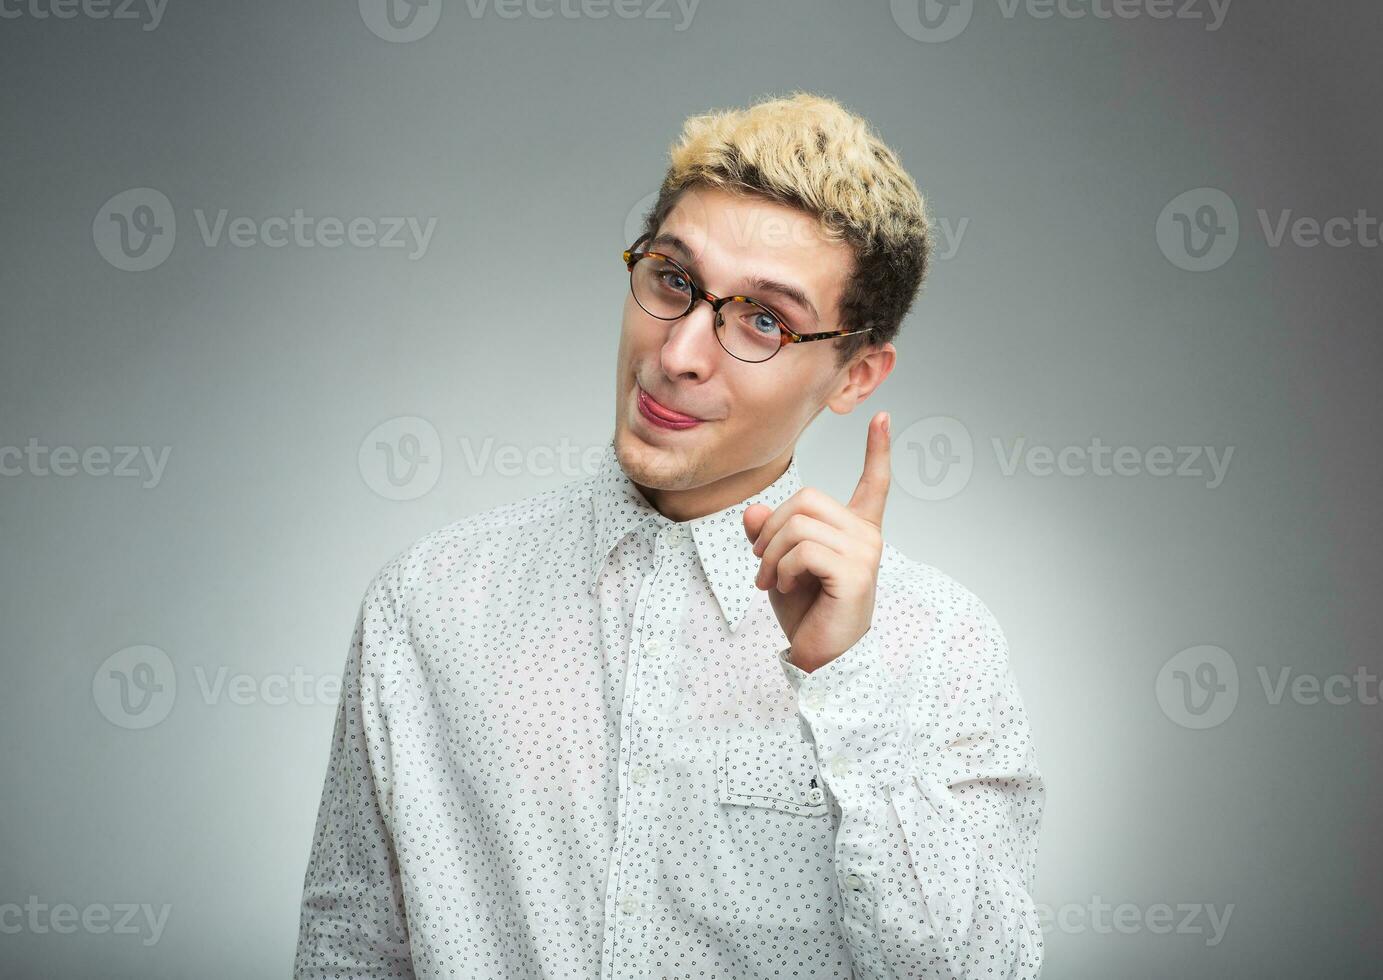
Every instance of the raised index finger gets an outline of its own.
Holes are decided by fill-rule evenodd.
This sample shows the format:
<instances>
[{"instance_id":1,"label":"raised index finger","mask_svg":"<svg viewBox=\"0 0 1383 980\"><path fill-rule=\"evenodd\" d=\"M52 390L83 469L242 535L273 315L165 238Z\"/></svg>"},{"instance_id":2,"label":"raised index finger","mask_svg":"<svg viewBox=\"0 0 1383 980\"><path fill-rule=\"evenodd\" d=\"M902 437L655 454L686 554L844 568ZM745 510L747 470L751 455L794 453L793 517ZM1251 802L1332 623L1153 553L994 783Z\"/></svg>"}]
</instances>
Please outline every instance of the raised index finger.
<instances>
[{"instance_id":1,"label":"raised index finger","mask_svg":"<svg viewBox=\"0 0 1383 980\"><path fill-rule=\"evenodd\" d=\"M889 414L881 411L872 418L869 426L863 473L847 507L860 516L881 527L891 478L890 446L891 438L888 430Z\"/></svg>"}]
</instances>

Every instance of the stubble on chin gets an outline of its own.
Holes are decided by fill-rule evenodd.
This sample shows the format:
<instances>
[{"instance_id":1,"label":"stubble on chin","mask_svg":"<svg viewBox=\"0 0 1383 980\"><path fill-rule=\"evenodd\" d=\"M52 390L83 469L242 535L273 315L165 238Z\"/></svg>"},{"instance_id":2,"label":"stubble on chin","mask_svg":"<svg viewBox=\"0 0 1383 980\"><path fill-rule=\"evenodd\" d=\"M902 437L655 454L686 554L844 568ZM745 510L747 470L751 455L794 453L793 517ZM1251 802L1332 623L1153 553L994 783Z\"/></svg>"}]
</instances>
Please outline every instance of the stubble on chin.
<instances>
[{"instance_id":1,"label":"stubble on chin","mask_svg":"<svg viewBox=\"0 0 1383 980\"><path fill-rule=\"evenodd\" d=\"M703 468L695 458L677 452L660 450L641 443L630 432L615 440L616 456L626 475L637 484L659 490L679 490L688 489L699 485L698 479Z\"/></svg>"}]
</instances>

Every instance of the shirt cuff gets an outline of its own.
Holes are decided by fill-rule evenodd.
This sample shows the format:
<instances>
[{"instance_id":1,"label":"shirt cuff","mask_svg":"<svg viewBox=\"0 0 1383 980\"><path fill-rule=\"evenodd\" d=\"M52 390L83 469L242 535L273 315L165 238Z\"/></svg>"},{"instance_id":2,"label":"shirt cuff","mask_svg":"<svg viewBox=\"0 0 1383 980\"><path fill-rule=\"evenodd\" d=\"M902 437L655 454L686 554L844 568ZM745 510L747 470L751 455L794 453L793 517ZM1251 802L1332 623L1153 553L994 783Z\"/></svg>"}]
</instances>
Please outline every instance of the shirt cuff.
<instances>
[{"instance_id":1,"label":"shirt cuff","mask_svg":"<svg viewBox=\"0 0 1383 980\"><path fill-rule=\"evenodd\" d=\"M857 642L834 659L809 673L788 662L791 646L779 650L779 659L796 700L808 739L815 745L820 772L827 786L841 804L875 798L882 789L909 781L916 770L911 757L912 731L901 686L888 667L873 627Z\"/></svg>"}]
</instances>

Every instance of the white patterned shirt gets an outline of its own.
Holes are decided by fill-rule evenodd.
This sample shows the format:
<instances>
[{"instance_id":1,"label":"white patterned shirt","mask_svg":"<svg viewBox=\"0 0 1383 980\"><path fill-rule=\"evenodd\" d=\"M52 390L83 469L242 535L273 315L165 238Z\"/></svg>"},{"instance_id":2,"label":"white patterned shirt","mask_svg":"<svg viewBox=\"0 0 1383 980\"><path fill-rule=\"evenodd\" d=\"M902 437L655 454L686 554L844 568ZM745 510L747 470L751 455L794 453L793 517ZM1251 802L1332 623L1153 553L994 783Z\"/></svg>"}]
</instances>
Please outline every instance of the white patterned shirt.
<instances>
[{"instance_id":1,"label":"white patterned shirt","mask_svg":"<svg viewBox=\"0 0 1383 980\"><path fill-rule=\"evenodd\" d=\"M777 507L801 487L796 455L778 480L741 503L684 523L660 515L622 470L610 442L597 474L458 521L421 539L386 565L367 589L347 659L329 762L304 888L294 977L648 978L1031 978L1039 975L1044 942L1031 893L1044 789L1004 636L986 605L946 575L884 544L871 629L841 656L807 674L788 661L790 646L755 575L759 565L740 515L752 502Z\"/></svg>"}]
</instances>

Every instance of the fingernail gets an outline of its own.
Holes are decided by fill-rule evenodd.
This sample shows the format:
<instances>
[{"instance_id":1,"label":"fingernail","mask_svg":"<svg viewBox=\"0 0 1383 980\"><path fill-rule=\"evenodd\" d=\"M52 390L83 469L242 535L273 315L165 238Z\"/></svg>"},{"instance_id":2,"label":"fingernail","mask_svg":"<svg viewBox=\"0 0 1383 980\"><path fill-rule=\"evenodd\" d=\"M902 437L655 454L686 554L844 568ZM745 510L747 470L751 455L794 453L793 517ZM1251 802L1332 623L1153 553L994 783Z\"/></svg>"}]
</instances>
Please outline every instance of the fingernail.
<instances>
[{"instance_id":1,"label":"fingernail","mask_svg":"<svg viewBox=\"0 0 1383 980\"><path fill-rule=\"evenodd\" d=\"M885 434L889 434L890 430L891 415L886 412L882 425L883 430Z\"/></svg>"}]
</instances>

